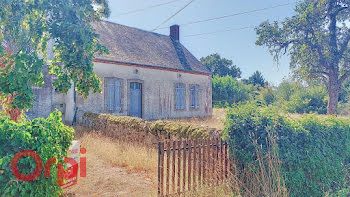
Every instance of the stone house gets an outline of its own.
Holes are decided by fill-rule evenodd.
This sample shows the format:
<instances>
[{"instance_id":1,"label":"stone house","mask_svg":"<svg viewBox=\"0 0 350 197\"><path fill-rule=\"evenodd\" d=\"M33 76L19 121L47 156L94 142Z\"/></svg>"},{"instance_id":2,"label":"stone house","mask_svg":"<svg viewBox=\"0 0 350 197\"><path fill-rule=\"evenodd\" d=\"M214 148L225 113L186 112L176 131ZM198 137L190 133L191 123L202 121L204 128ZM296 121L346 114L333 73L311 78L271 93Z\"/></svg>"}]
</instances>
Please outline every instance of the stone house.
<instances>
[{"instance_id":1,"label":"stone house","mask_svg":"<svg viewBox=\"0 0 350 197\"><path fill-rule=\"evenodd\" d=\"M34 88L36 99L34 106L27 114L30 118L47 116L53 109L57 108L63 112L65 121L71 123L80 120L84 112L109 113L116 115L141 117L148 120L178 118L199 117L211 116L212 110L212 90L211 73L179 42L179 25L170 26L170 36L163 35L117 24L105 21L93 24L103 44L109 49L109 54L96 57L94 61L94 71L100 78L102 82L102 94L92 94L86 99L79 97L72 88L67 94L57 94L52 86L53 77L47 74L47 69L44 69L45 86L41 88Z\"/></svg>"}]
</instances>

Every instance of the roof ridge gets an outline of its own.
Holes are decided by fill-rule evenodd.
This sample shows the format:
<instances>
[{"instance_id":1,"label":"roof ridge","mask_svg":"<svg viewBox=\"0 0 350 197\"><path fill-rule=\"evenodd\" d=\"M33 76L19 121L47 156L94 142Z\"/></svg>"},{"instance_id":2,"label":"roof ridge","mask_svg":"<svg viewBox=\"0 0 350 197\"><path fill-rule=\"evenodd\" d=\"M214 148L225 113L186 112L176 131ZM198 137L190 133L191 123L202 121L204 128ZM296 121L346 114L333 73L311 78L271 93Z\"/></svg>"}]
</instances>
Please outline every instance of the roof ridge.
<instances>
[{"instance_id":1,"label":"roof ridge","mask_svg":"<svg viewBox=\"0 0 350 197\"><path fill-rule=\"evenodd\" d=\"M170 36L154 32L150 31L149 31L135 27L133 27L125 25L110 21L104 20L102 20L102 22L106 22L114 25L119 25L127 28L131 28L136 30L143 31L143 32L157 35L166 37L170 38Z\"/></svg>"}]
</instances>

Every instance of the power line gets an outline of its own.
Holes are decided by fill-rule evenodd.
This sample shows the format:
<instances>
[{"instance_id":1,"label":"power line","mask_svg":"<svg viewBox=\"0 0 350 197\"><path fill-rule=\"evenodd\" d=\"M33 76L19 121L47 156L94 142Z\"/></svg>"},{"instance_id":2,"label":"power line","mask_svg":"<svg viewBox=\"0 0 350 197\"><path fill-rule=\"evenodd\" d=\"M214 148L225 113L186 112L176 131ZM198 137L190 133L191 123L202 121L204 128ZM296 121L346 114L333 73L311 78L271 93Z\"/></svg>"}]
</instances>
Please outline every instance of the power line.
<instances>
[{"instance_id":1,"label":"power line","mask_svg":"<svg viewBox=\"0 0 350 197\"><path fill-rule=\"evenodd\" d=\"M196 0L191 0L191 1L179 10L176 12L171 16L164 21L154 29L151 31L153 31L157 30L160 26L164 24L170 20L178 14L192 3Z\"/></svg>"},{"instance_id":2,"label":"power line","mask_svg":"<svg viewBox=\"0 0 350 197\"><path fill-rule=\"evenodd\" d=\"M265 8L258 9L242 12L226 15L218 17L205 19L203 20L194 21L182 24L180 24L180 26L184 26L194 24L206 22L211 21L217 20L230 17L241 15L257 12L267 10L276 8L286 6L291 4L289 3L284 3L286 4L281 4L269 7L265 7ZM167 27L159 27L161 28L157 28L154 30L169 28Z\"/></svg>"},{"instance_id":3,"label":"power line","mask_svg":"<svg viewBox=\"0 0 350 197\"><path fill-rule=\"evenodd\" d=\"M248 26L246 27L236 28L232 29L222 30L211 32L202 33L196 34L186 35L183 37L192 37L204 35L208 35L218 33L227 32L239 30L250 29L256 28L253 26Z\"/></svg>"},{"instance_id":4,"label":"power line","mask_svg":"<svg viewBox=\"0 0 350 197\"><path fill-rule=\"evenodd\" d=\"M150 9L157 7L159 7L165 5L170 4L174 2L180 1L182 0L174 0L164 3L153 5L151 5L151 6L139 9L130 11L128 12L122 13L111 17L109 18L113 18L121 16L130 14L139 12Z\"/></svg>"}]
</instances>

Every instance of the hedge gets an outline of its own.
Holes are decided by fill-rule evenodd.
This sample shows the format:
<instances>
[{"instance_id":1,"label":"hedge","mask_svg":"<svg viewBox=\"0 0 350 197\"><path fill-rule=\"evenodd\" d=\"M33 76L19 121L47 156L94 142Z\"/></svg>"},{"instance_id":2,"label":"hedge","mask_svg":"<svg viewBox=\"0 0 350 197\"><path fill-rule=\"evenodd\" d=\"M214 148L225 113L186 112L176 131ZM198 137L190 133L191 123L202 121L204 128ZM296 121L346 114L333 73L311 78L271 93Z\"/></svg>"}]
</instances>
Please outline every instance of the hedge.
<instances>
[{"instance_id":1,"label":"hedge","mask_svg":"<svg viewBox=\"0 0 350 197\"><path fill-rule=\"evenodd\" d=\"M227 134L232 156L237 160L239 168L247 168L255 165L256 159L256 155L255 146L253 140L267 153L268 135L273 136L277 143L283 177L290 196L322 196L326 193L336 193L343 192L349 189L350 145L350 119L338 118L334 116L318 117L314 115L305 115L295 120L280 114L278 110L270 107L258 107L256 104L251 103L232 107L227 114L227 119L225 125L225 133Z\"/></svg>"},{"instance_id":2,"label":"hedge","mask_svg":"<svg viewBox=\"0 0 350 197\"><path fill-rule=\"evenodd\" d=\"M57 158L58 162L63 163L63 158L67 156L67 152L73 138L74 129L66 126L62 123L61 114L59 111L55 111L46 118L38 118L31 121L22 117L17 123L9 119L9 117L0 112L0 196L58 196L62 194L62 189L57 184L57 169L55 164L51 169L51 178L44 178L44 168L43 168L40 176L33 181L27 182L18 180L13 174L11 170L11 161L16 153L22 150L31 150L36 152L41 158L44 166L47 160L54 157ZM23 174L31 174L36 166L36 164L31 157L25 157L19 160L18 167L19 171Z\"/></svg>"},{"instance_id":3,"label":"hedge","mask_svg":"<svg viewBox=\"0 0 350 197\"><path fill-rule=\"evenodd\" d=\"M170 138L171 136L175 136L179 138L205 138L211 135L215 135L215 132L211 132L209 128L202 127L198 126L195 126L191 124L183 123L171 122L173 121L159 120L154 122L146 121L142 119L134 117L124 116L116 116L108 114L97 114L88 112L84 114L84 118L94 119L90 125L86 125L95 129L96 122L103 121L100 123L105 125L112 124L119 125L126 128L131 128L136 130L140 132L149 132L157 137L161 137ZM87 124L86 122L82 124Z\"/></svg>"}]
</instances>

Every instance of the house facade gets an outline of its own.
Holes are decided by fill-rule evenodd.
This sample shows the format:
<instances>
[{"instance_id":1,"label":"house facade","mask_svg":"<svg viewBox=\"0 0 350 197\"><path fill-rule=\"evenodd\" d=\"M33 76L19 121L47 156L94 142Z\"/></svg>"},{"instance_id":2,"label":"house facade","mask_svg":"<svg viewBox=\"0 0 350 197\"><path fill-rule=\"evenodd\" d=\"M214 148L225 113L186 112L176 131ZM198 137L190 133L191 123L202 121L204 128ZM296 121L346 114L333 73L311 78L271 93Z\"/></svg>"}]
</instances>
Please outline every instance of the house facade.
<instances>
[{"instance_id":1,"label":"house facade","mask_svg":"<svg viewBox=\"0 0 350 197\"><path fill-rule=\"evenodd\" d=\"M44 78L46 85L42 88L34 90L36 98L33 109L27 113L29 117L47 116L55 107L61 110L67 123L79 121L85 112L106 113L117 115L138 117L149 120L177 118L202 117L211 116L212 110L212 90L211 73L179 42L179 26L175 25L170 28L170 36L163 35L104 21L93 25L100 37L100 41L108 48L110 54L96 57L94 61L94 71L102 81L102 94L91 94L86 100L76 94L73 87L67 94L57 94L51 85L54 78L48 75Z\"/></svg>"}]
</instances>

